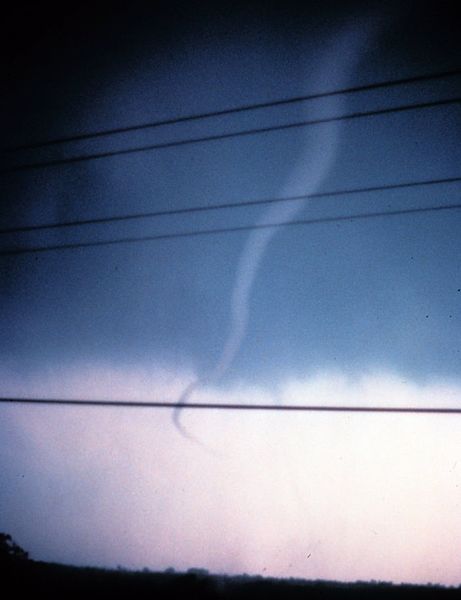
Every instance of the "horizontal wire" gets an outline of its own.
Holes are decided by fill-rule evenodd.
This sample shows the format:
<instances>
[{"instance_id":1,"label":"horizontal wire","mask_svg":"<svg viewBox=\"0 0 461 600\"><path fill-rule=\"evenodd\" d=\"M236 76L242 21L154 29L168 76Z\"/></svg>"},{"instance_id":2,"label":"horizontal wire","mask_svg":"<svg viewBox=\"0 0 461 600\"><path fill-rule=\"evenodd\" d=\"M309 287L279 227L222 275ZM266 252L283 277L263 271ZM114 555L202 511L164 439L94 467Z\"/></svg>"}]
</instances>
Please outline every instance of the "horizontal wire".
<instances>
[{"instance_id":1,"label":"horizontal wire","mask_svg":"<svg viewBox=\"0 0 461 600\"><path fill-rule=\"evenodd\" d=\"M41 141L12 146L3 149L4 152L9 152L39 148L64 143L142 130L191 121L223 116L248 111L262 109L329 97L397 86L453 77L461 74L461 68L457 68L448 71L390 80L357 86L322 92L265 102L243 105L236 107L207 112L193 114L145 123L72 135Z\"/></svg>"},{"instance_id":2,"label":"horizontal wire","mask_svg":"<svg viewBox=\"0 0 461 600\"><path fill-rule=\"evenodd\" d=\"M0 398L0 403L7 404L22 404L80 406L90 406L136 408L150 408L183 409L233 410L252 411L295 412L344 412L367 413L397 413L442 414L461 414L461 408L449 407L426 407L405 407L399 406L395 407L377 406L353 406L303 405L257 404L247 404L207 403L191 402L186 404L174 402L113 401L93 400L74 400L34 398Z\"/></svg>"},{"instance_id":3,"label":"horizontal wire","mask_svg":"<svg viewBox=\"0 0 461 600\"><path fill-rule=\"evenodd\" d=\"M430 108L453 105L461 103L461 97L414 104L407 104L395 107L368 111L359 111L335 117L320 118L294 122L280 125L255 128L226 133L203 136L168 142L164 142L115 150L86 154L77 155L69 157L37 162L25 163L0 169L0 174L5 174L64 165L86 161L130 154L170 148L248 136L258 135L304 127L369 117L374 117L404 112L414 110L422 110Z\"/></svg>"},{"instance_id":4,"label":"horizontal wire","mask_svg":"<svg viewBox=\"0 0 461 600\"><path fill-rule=\"evenodd\" d=\"M366 213L360 213L334 217L327 217L290 221L282 223L270 223L247 225L233 227L197 230L176 233L116 239L112 240L103 240L92 242L80 242L64 244L0 250L0 256L10 256L46 252L84 248L157 241L222 234L290 226L300 226L316 224L361 220L373 218L436 212L461 209L461 204L447 205L404 209Z\"/></svg>"},{"instance_id":5,"label":"horizontal wire","mask_svg":"<svg viewBox=\"0 0 461 600\"><path fill-rule=\"evenodd\" d=\"M7 234L27 232L49 229L54 229L124 221L200 212L239 208L301 200L312 198L324 198L347 195L394 190L416 187L428 186L461 182L461 177L453 177L429 180L420 180L375 186L352 188L307 194L265 199L248 200L210 205L205 205L132 214L52 223L14 227L0 229L0 234Z\"/></svg>"}]
</instances>

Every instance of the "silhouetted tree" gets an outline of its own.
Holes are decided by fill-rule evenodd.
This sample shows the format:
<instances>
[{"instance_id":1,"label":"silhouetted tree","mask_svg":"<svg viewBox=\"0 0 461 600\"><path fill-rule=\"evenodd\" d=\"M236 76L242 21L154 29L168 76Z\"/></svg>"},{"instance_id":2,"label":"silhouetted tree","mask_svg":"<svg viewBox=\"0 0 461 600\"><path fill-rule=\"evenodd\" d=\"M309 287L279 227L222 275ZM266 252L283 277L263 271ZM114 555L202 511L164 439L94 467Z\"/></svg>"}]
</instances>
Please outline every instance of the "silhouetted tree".
<instances>
[{"instance_id":1,"label":"silhouetted tree","mask_svg":"<svg viewBox=\"0 0 461 600\"><path fill-rule=\"evenodd\" d=\"M19 545L15 543L10 534L0 533L0 561L2 562L10 560L28 560L28 553L23 550Z\"/></svg>"}]
</instances>

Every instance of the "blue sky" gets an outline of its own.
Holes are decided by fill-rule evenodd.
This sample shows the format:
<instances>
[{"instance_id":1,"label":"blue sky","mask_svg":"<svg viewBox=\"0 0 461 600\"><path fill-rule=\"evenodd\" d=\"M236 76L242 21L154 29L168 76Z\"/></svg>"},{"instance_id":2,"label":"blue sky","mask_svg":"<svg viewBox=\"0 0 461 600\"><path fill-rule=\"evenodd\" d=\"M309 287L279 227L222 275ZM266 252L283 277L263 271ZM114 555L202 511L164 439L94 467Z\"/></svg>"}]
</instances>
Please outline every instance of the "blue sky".
<instances>
[{"instance_id":1,"label":"blue sky","mask_svg":"<svg viewBox=\"0 0 461 600\"><path fill-rule=\"evenodd\" d=\"M399 487L381 453L390 439L390 423L372 423L380 433L352 444L361 431L358 421L323 421L317 429L285 419L279 433L293 462L297 439L334 440L332 454L319 464L311 516L301 528L314 530L321 557L313 573L294 557L295 573L286 567L291 561L275 557L276 537L254 516L238 523L229 550L248 544L241 558L214 558L222 521L243 501L246 488L256 510L282 518L284 502L295 505L310 495L300 462L290 471L270 448L278 426L263 419L250 426L243 415L224 422L183 416L187 425L217 449L222 434L236 453L212 465L173 428L169 415L148 415L155 441L149 442L144 417L121 417L75 412L75 423L60 411L3 407L1 458L4 469L0 528L15 534L39 558L85 563L188 567L203 543L211 550L201 558L203 566L234 572L248 570L345 579L366 578L454 582L457 565L448 561L454 538L449 536L440 553L448 562L433 573L424 563L400 572L402 560L410 560L410 548L396 554L389 569L380 571L378 554L361 569L340 561L334 534L345 529L351 555L361 555L371 533L355 534L361 501L345 516L337 509L332 530L323 537L312 520L327 495L332 503L335 493L323 483L321 473L335 472L346 495L364 484L371 499L387 485L393 498L369 516L370 532L399 503ZM329 3L322 9L254 5L247 7L146 9L117 10L106 18L79 13L66 42L50 25L46 36L13 61L4 122L5 140L12 144L132 124L456 68L457 39L448 15L438 15L433 4L380 7ZM460 215L458 210L277 229L261 253L247 298L248 322L223 375L197 391L195 398L279 401L373 402L460 403L459 379L461 318ZM190 381L212 375L232 330L232 296L239 283L239 264L261 240L260 234L241 233L1 257L1 395L177 399ZM2 224L12 226L105 216L460 176L460 104L147 152L3 175ZM345 113L457 97L461 85L458 77L320 100L24 152L14 161L45 159ZM4 246L53 244L258 223L268 218L266 206L2 237ZM269 215L279 223L292 217L305 219L458 203L459 182L436 186L306 201ZM437 445L442 427L455 464L459 453L455 420L445 425L395 423L400 451L415 433L399 482L413 474L425 491L433 471L446 466L448 453ZM113 542L117 520L126 522L126 540L140 539L145 508L166 514L159 522L146 519L153 534L179 536L181 519L171 506L180 506L182 484L191 488L184 525L192 540L183 553L166 544L164 557L146 540L130 554ZM275 459L286 484L285 499L275 508L260 496L251 469L239 477L243 448L256 454L266 470ZM203 488L208 503L217 508L199 534L190 530L200 494L200 472L209 468L213 474ZM454 531L459 500L458 483L448 473L442 485L451 503L443 527ZM302 513L296 508L281 528L296 555L295 531ZM85 535L98 540L90 552L69 521L81 518L92 524ZM431 434L434 460L426 468L418 463L418 446ZM405 515L399 515L382 551L387 553L404 529ZM264 538L269 568L253 560L250 548ZM21 522L18 505L34 513L34 502L40 507L41 520ZM152 446L160 460L157 481L148 475ZM412 522L413 536L440 496ZM401 497L409 512L416 497L406 485ZM189 476L176 467L181 453L187 456ZM86 441L72 452L64 443L83 436ZM371 455L389 479L378 482ZM226 492L213 498L213 475ZM353 464L370 451L359 476ZM112 475L103 486L97 476L107 467ZM267 495L278 485L266 472ZM139 471L139 489L129 473L134 464ZM108 519L94 498L110 504ZM107 428L99 441L96 423ZM138 489L133 504L128 489ZM157 482L162 491L151 496ZM227 423L235 423L234 438Z\"/></svg>"}]
</instances>

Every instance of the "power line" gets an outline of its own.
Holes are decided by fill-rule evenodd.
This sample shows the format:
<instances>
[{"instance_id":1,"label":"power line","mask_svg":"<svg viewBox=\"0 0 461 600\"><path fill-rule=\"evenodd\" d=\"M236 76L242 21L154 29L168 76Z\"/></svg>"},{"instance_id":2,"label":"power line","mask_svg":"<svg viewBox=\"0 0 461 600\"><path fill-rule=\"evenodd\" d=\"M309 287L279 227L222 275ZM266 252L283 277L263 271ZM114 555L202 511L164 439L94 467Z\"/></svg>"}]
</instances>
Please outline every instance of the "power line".
<instances>
[{"instance_id":1,"label":"power line","mask_svg":"<svg viewBox=\"0 0 461 600\"><path fill-rule=\"evenodd\" d=\"M213 205L205 205L156 211L90 219L84 219L53 223L5 228L0 230L0 234L8 234L28 232L49 229L54 229L125 221L201 212L240 208L301 200L312 198L323 198L395 190L416 187L429 186L461 182L461 177L421 180L376 186L371 186L324 192L275 198L248 200L237 202L230 202Z\"/></svg>"},{"instance_id":2,"label":"power line","mask_svg":"<svg viewBox=\"0 0 461 600\"><path fill-rule=\"evenodd\" d=\"M336 117L319 118L289 123L281 125L261 127L220 134L209 135L173 141L165 142L88 154L84 154L38 162L25 163L4 168L0 170L0 174L12 173L35 169L46 168L111 157L151 151L196 144L270 133L304 127L369 117L373 117L404 112L414 110L422 110L430 108L453 105L461 103L461 97L414 104L407 104L388 108L369 111L359 111Z\"/></svg>"},{"instance_id":3,"label":"power line","mask_svg":"<svg viewBox=\"0 0 461 600\"><path fill-rule=\"evenodd\" d=\"M373 413L442 414L461 414L461 408L443 407L398 407L375 406L354 406L302 405L258 404L248 404L206 403L192 402L185 404L170 402L115 401L89 400L76 400L33 398L0 398L0 403L7 404L23 404L77 406L86 407L91 406L131 408L172 409L229 410L287 412L340 412Z\"/></svg>"},{"instance_id":4,"label":"power line","mask_svg":"<svg viewBox=\"0 0 461 600\"><path fill-rule=\"evenodd\" d=\"M446 205L404 209L366 213L360 213L334 217L327 217L290 221L282 223L270 223L218 228L212 229L196 230L166 234L115 239L111 240L102 240L91 242L79 242L67 244L8 249L0 251L0 256L24 255L25 254L96 247L167 240L231 233L263 229L278 228L288 226L300 226L338 222L350 222L356 220L363 220L371 218L407 215L420 213L439 212L443 211L461 209L461 204Z\"/></svg>"},{"instance_id":5,"label":"power line","mask_svg":"<svg viewBox=\"0 0 461 600\"><path fill-rule=\"evenodd\" d=\"M242 105L241 106L165 119L151 122L72 135L41 141L28 143L9 147L2 151L9 152L39 148L59 144L137 131L156 128L162 126L229 115L247 111L269 108L340 95L367 91L446 78L461 75L461 68L456 68L448 71L390 80L357 86L322 92L265 102Z\"/></svg>"}]
</instances>

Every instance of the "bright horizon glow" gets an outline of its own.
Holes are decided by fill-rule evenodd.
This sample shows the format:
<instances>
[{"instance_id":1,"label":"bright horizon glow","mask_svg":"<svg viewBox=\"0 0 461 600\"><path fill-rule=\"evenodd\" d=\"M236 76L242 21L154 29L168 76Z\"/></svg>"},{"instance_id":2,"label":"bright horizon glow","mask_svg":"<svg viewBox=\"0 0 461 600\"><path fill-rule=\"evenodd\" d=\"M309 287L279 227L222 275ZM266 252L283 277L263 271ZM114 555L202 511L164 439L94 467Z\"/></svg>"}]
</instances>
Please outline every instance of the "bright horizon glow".
<instances>
[{"instance_id":1,"label":"bright horizon glow","mask_svg":"<svg viewBox=\"0 0 461 600\"><path fill-rule=\"evenodd\" d=\"M28 406L2 406L2 429L22 440L20 455L16 454L16 469L4 483L12 487L12 500L1 510L0 529L7 529L34 558L68 563L155 569L203 567L211 572L350 581L368 580L455 585L460 583L461 556L457 550L461 536L461 453L458 416L416 415L241 413L210 411L184 412L184 426L216 452L212 455L181 437L172 424L170 410ZM422 386L391 373L370 373L354 378L338 373L320 372L313 376L283 381L273 392L241 383L229 389L205 388L196 398L205 402L251 403L440 406L461 406L461 382L433 380ZM107 399L169 400L194 377L193 373L179 373L165 367L154 370L82 364L20 379L3 371L1 395Z\"/></svg>"}]
</instances>

